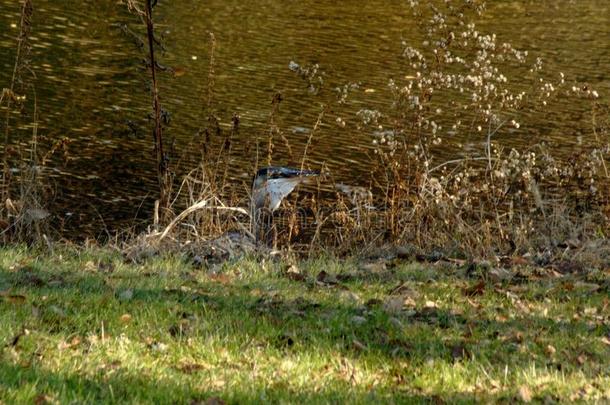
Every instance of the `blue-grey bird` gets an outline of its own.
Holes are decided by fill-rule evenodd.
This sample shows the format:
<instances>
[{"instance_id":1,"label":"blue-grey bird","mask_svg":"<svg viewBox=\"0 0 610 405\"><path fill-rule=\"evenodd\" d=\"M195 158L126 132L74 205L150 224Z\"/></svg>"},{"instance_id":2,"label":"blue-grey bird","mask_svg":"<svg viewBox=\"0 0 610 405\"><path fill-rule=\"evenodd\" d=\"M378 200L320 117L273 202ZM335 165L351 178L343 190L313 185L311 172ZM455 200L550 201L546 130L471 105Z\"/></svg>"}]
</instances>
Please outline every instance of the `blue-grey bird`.
<instances>
[{"instance_id":1,"label":"blue-grey bird","mask_svg":"<svg viewBox=\"0 0 610 405\"><path fill-rule=\"evenodd\" d=\"M253 180L252 189L252 207L255 212L260 209L265 208L271 212L275 211L280 205L283 199L293 191L296 186L303 182L309 177L318 176L321 172L313 170L303 170L294 168L274 166L276 167L265 167L258 170Z\"/></svg>"}]
</instances>

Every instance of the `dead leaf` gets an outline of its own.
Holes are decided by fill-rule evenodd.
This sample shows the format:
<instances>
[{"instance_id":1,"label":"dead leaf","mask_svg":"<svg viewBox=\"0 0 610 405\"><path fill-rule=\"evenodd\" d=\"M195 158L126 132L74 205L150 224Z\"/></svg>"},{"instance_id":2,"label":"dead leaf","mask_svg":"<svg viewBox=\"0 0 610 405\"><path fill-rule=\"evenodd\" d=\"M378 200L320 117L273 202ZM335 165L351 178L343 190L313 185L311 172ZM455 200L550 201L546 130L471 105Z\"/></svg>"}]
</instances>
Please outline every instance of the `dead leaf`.
<instances>
[{"instance_id":1,"label":"dead leaf","mask_svg":"<svg viewBox=\"0 0 610 405\"><path fill-rule=\"evenodd\" d=\"M579 281L578 281L574 283L574 288L584 290L588 290L586 291L592 292L596 291L600 289L600 285L594 283L590 283Z\"/></svg>"},{"instance_id":2,"label":"dead leaf","mask_svg":"<svg viewBox=\"0 0 610 405\"><path fill-rule=\"evenodd\" d=\"M24 329L17 334L11 339L11 343L7 346L16 347L20 339L24 336L30 335L29 334L29 330L25 329Z\"/></svg>"},{"instance_id":3,"label":"dead leaf","mask_svg":"<svg viewBox=\"0 0 610 405\"><path fill-rule=\"evenodd\" d=\"M49 396L44 394L40 394L35 397L34 402L35 405L44 405L52 402L52 398Z\"/></svg>"},{"instance_id":4,"label":"dead leaf","mask_svg":"<svg viewBox=\"0 0 610 405\"><path fill-rule=\"evenodd\" d=\"M402 283L390 290L389 295L400 295L406 298L406 297L410 297L414 299L418 299L420 297L420 293L419 292L415 290L406 283Z\"/></svg>"},{"instance_id":5,"label":"dead leaf","mask_svg":"<svg viewBox=\"0 0 610 405\"><path fill-rule=\"evenodd\" d=\"M587 357L585 354L580 354L576 359L578 364L582 366L583 365L586 363Z\"/></svg>"},{"instance_id":6,"label":"dead leaf","mask_svg":"<svg viewBox=\"0 0 610 405\"><path fill-rule=\"evenodd\" d=\"M373 299L369 299L365 304L365 307L370 309L376 307L377 307L384 303L379 299L375 298L371 298Z\"/></svg>"},{"instance_id":7,"label":"dead leaf","mask_svg":"<svg viewBox=\"0 0 610 405\"><path fill-rule=\"evenodd\" d=\"M386 262L384 261L377 261L375 262L365 263L361 265L362 270L372 273L379 273L384 271L387 269Z\"/></svg>"},{"instance_id":8,"label":"dead leaf","mask_svg":"<svg viewBox=\"0 0 610 405\"><path fill-rule=\"evenodd\" d=\"M225 405L226 403L225 401L218 397L210 397L212 398L208 398L204 403L204 405Z\"/></svg>"},{"instance_id":9,"label":"dead leaf","mask_svg":"<svg viewBox=\"0 0 610 405\"><path fill-rule=\"evenodd\" d=\"M470 357L470 354L466 347L465 347L463 343L459 343L454 345L451 347L451 355L453 362L458 361L462 359L462 358L466 358Z\"/></svg>"},{"instance_id":10,"label":"dead leaf","mask_svg":"<svg viewBox=\"0 0 610 405\"><path fill-rule=\"evenodd\" d=\"M361 299L359 295L351 291L341 291L340 294L345 300L354 304L360 304L362 300Z\"/></svg>"},{"instance_id":11,"label":"dead leaf","mask_svg":"<svg viewBox=\"0 0 610 405\"><path fill-rule=\"evenodd\" d=\"M478 309L482 308L482 304L473 301L469 298L467 298L467 301L469 305L475 309Z\"/></svg>"},{"instance_id":12,"label":"dead leaf","mask_svg":"<svg viewBox=\"0 0 610 405\"><path fill-rule=\"evenodd\" d=\"M50 216L49 212L43 209L35 208L31 208L26 210L26 214L27 218L31 221L40 221Z\"/></svg>"},{"instance_id":13,"label":"dead leaf","mask_svg":"<svg viewBox=\"0 0 610 405\"><path fill-rule=\"evenodd\" d=\"M324 285L324 284L329 285L334 285L338 284L337 278L327 273L327 272L323 270L317 275L316 279L318 283Z\"/></svg>"},{"instance_id":14,"label":"dead leaf","mask_svg":"<svg viewBox=\"0 0 610 405\"><path fill-rule=\"evenodd\" d=\"M15 304L21 304L26 302L26 297L23 295L13 294L10 294L6 295L0 295L1 296L8 302Z\"/></svg>"},{"instance_id":15,"label":"dead leaf","mask_svg":"<svg viewBox=\"0 0 610 405\"><path fill-rule=\"evenodd\" d=\"M183 363L177 367L178 370L186 374L192 374L199 371L204 370L208 368L202 364L196 363Z\"/></svg>"},{"instance_id":16,"label":"dead leaf","mask_svg":"<svg viewBox=\"0 0 610 405\"><path fill-rule=\"evenodd\" d=\"M432 309L437 308L439 307L437 303L433 301L427 300L424 304L424 308Z\"/></svg>"},{"instance_id":17,"label":"dead leaf","mask_svg":"<svg viewBox=\"0 0 610 405\"><path fill-rule=\"evenodd\" d=\"M522 401L523 402L528 403L532 401L532 394L530 390L527 386L524 385L519 388L518 393L518 399Z\"/></svg>"},{"instance_id":18,"label":"dead leaf","mask_svg":"<svg viewBox=\"0 0 610 405\"><path fill-rule=\"evenodd\" d=\"M483 294L485 290L486 285L485 281L482 280L477 283L469 287L462 289L463 294L470 297Z\"/></svg>"},{"instance_id":19,"label":"dead leaf","mask_svg":"<svg viewBox=\"0 0 610 405\"><path fill-rule=\"evenodd\" d=\"M213 281L217 282L224 285L230 284L232 282L232 278L226 274L224 273L210 273L212 274L208 274L208 278Z\"/></svg>"},{"instance_id":20,"label":"dead leaf","mask_svg":"<svg viewBox=\"0 0 610 405\"><path fill-rule=\"evenodd\" d=\"M581 263L573 261L567 260L561 260L553 265L552 267L562 274L575 273L580 273L584 272L585 268Z\"/></svg>"},{"instance_id":21,"label":"dead leaf","mask_svg":"<svg viewBox=\"0 0 610 405\"><path fill-rule=\"evenodd\" d=\"M501 282L510 280L513 276L513 275L509 270L502 268L493 268L495 269L491 269L488 273L490 280L495 283L499 283Z\"/></svg>"},{"instance_id":22,"label":"dead leaf","mask_svg":"<svg viewBox=\"0 0 610 405\"><path fill-rule=\"evenodd\" d=\"M283 335L278 336L278 343L282 346L292 347L293 346L295 342L292 336L285 334L281 334Z\"/></svg>"},{"instance_id":23,"label":"dead leaf","mask_svg":"<svg viewBox=\"0 0 610 405\"><path fill-rule=\"evenodd\" d=\"M545 353L549 356L553 356L556 352L556 351L555 347L551 345L547 345L545 349Z\"/></svg>"},{"instance_id":24,"label":"dead leaf","mask_svg":"<svg viewBox=\"0 0 610 405\"><path fill-rule=\"evenodd\" d=\"M128 323L132 320L132 316L130 314L126 313L120 316L120 321L123 323Z\"/></svg>"},{"instance_id":25,"label":"dead leaf","mask_svg":"<svg viewBox=\"0 0 610 405\"><path fill-rule=\"evenodd\" d=\"M163 352L167 351L168 347L168 345L164 343L160 342L154 342L150 345L150 349L153 351L158 352Z\"/></svg>"},{"instance_id":26,"label":"dead leaf","mask_svg":"<svg viewBox=\"0 0 610 405\"><path fill-rule=\"evenodd\" d=\"M110 274L114 272L115 268L114 264L111 262L100 262L97 267L99 272L105 274Z\"/></svg>"},{"instance_id":27,"label":"dead leaf","mask_svg":"<svg viewBox=\"0 0 610 405\"><path fill-rule=\"evenodd\" d=\"M174 77L181 77L185 75L187 71L185 68L181 67L175 67L171 70L173 70L173 73Z\"/></svg>"},{"instance_id":28,"label":"dead leaf","mask_svg":"<svg viewBox=\"0 0 610 405\"><path fill-rule=\"evenodd\" d=\"M358 351L365 351L367 348L365 344L356 339L353 339L352 342L352 346Z\"/></svg>"},{"instance_id":29,"label":"dead leaf","mask_svg":"<svg viewBox=\"0 0 610 405\"><path fill-rule=\"evenodd\" d=\"M178 323L171 326L168 331L172 337L180 337L185 335L190 331L190 327L189 323L187 319L183 319L178 322Z\"/></svg>"},{"instance_id":30,"label":"dead leaf","mask_svg":"<svg viewBox=\"0 0 610 405\"><path fill-rule=\"evenodd\" d=\"M284 271L284 275L289 279L295 281L304 281L307 279L306 278L302 273L299 268L295 265L291 265Z\"/></svg>"}]
</instances>

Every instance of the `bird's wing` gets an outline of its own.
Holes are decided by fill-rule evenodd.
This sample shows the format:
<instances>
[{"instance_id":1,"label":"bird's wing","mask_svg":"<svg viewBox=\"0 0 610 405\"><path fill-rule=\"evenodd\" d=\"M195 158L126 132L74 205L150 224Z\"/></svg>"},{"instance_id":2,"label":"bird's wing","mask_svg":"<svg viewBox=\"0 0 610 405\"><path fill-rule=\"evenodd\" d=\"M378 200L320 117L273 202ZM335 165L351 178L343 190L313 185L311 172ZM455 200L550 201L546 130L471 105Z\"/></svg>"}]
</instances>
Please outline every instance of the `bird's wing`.
<instances>
[{"instance_id":1,"label":"bird's wing","mask_svg":"<svg viewBox=\"0 0 610 405\"><path fill-rule=\"evenodd\" d=\"M298 177L293 178L285 178L269 179L266 184L266 188L269 196L269 208L272 212L277 209L284 198L293 191L296 186L305 179Z\"/></svg>"}]
</instances>

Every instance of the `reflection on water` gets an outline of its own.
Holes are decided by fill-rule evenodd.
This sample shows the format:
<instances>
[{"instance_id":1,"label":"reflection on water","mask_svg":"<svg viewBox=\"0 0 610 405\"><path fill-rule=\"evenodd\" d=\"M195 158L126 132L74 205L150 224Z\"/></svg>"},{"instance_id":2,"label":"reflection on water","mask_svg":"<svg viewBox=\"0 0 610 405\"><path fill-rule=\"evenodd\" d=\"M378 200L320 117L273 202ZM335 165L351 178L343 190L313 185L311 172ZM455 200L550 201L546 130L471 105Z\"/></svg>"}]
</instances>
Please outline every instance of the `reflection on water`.
<instances>
[{"instance_id":1,"label":"reflection on water","mask_svg":"<svg viewBox=\"0 0 610 405\"><path fill-rule=\"evenodd\" d=\"M273 94L281 91L283 100L277 122L291 145L293 156L279 143L274 155L275 164L298 164L307 139L324 103L334 104L308 151L308 163L315 168L325 163L337 181L353 184L364 183L370 159L370 136L354 131L355 112L363 108L386 108L391 103L387 80L413 74L403 62L401 41L416 45L420 39L403 0L375 0L364 2L253 0L215 0L203 2L159 2L156 19L166 50L161 56L162 64L176 68L176 75L161 75L162 104L172 114L168 135L176 139L176 150L188 143L204 124L203 99L207 84L209 53L208 31L214 33L217 41L213 105L224 129L230 128L232 114L240 115L240 131L231 176L234 181L248 184L254 152L242 146L258 137L266 137ZM59 217L70 211L68 225L96 231L131 222L137 215L147 217L156 189L147 117L150 104L146 80L141 61L143 57L126 31L138 31L137 20L115 1L101 0L96 2L36 0L32 34L32 65L37 77L36 86L42 134L51 139L70 138L69 155L53 161L52 170L56 200L50 204ZM544 58L548 75L563 73L569 78L589 83L604 97L610 90L609 4L606 0L554 1L522 1L493 2L480 25L483 31L495 32L501 40ZM589 130L586 106L563 104L560 116L548 115L531 120L514 136L519 143L542 137L559 145L569 145ZM0 86L9 85L19 18L19 3L13 0L0 0ZM304 65L319 64L324 79L323 90L314 95L288 67L292 60ZM358 82L347 103L338 105L333 87ZM464 147L479 147L480 140L474 140ZM459 154L459 150L447 148L446 155ZM336 124L336 117L347 121L345 127ZM194 149L193 160L200 154Z\"/></svg>"}]
</instances>

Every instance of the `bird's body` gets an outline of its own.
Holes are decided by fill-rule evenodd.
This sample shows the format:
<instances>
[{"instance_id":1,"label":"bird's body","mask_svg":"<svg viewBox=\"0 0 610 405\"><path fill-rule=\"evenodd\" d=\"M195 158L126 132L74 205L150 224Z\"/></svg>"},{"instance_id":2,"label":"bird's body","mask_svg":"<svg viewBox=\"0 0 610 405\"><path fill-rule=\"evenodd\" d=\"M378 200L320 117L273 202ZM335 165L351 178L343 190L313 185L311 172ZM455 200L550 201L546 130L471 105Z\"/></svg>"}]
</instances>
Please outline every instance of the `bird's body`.
<instances>
[{"instance_id":1,"label":"bird's body","mask_svg":"<svg viewBox=\"0 0 610 405\"><path fill-rule=\"evenodd\" d=\"M303 170L286 167L267 167L259 169L253 181L252 190L252 203L255 210L265 208L272 212L278 208L282 200L293 191L295 187L304 181L309 177L320 175L319 171L307 170Z\"/></svg>"},{"instance_id":2,"label":"bird's body","mask_svg":"<svg viewBox=\"0 0 610 405\"><path fill-rule=\"evenodd\" d=\"M280 205L283 199L293 191L295 187L310 177L319 175L320 171L304 170L287 167L272 166L259 169L254 177L252 185L252 196L251 211L255 233L260 236L261 230L266 233L266 230L262 229L265 222L270 222L271 218L268 214L273 213Z\"/></svg>"}]
</instances>

